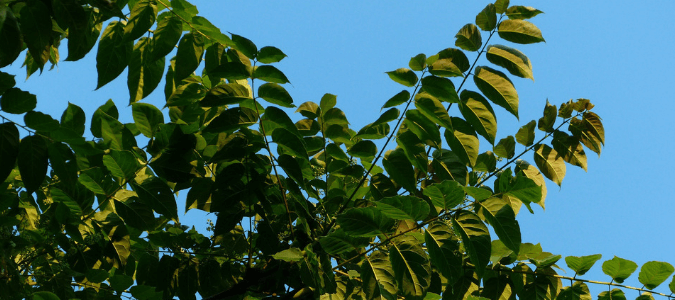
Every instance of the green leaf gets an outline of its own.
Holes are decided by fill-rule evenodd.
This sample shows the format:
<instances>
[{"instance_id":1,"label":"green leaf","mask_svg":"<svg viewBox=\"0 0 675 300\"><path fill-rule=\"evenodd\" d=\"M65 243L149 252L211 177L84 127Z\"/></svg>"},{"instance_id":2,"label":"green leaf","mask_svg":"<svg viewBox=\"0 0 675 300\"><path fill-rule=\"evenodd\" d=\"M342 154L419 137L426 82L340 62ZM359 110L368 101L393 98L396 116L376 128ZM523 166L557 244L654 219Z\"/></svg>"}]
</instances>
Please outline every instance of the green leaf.
<instances>
[{"instance_id":1,"label":"green leaf","mask_svg":"<svg viewBox=\"0 0 675 300\"><path fill-rule=\"evenodd\" d=\"M648 292L643 292L641 295L636 298L636 300L654 300L652 293Z\"/></svg>"},{"instance_id":2,"label":"green leaf","mask_svg":"<svg viewBox=\"0 0 675 300\"><path fill-rule=\"evenodd\" d=\"M0 99L0 106L2 110L8 113L15 114L22 114L29 111L35 109L37 102L36 96L28 92L22 90L14 87L9 89L4 93Z\"/></svg>"},{"instance_id":3,"label":"green leaf","mask_svg":"<svg viewBox=\"0 0 675 300\"><path fill-rule=\"evenodd\" d=\"M369 162L372 161L377 153L377 147L374 142L367 140L363 140L356 143L351 147L347 151L351 156L358 157Z\"/></svg>"},{"instance_id":4,"label":"green leaf","mask_svg":"<svg viewBox=\"0 0 675 300\"><path fill-rule=\"evenodd\" d=\"M254 70L253 74L253 78L257 78L267 82L276 83L282 84L290 82L286 76L279 70L276 67L268 65L262 65L264 66L259 66Z\"/></svg>"},{"instance_id":5,"label":"green leaf","mask_svg":"<svg viewBox=\"0 0 675 300\"><path fill-rule=\"evenodd\" d=\"M262 118L271 122L275 124L279 127L281 127L285 129L299 137L301 136L295 125L292 121L290 117L282 110L273 106L269 106L265 109L265 113ZM270 134L270 131L267 131L267 134Z\"/></svg>"},{"instance_id":6,"label":"green leaf","mask_svg":"<svg viewBox=\"0 0 675 300\"><path fill-rule=\"evenodd\" d=\"M155 1L151 0L140 0L133 8L130 13L129 20L124 32L124 41L132 41L144 36L154 24L158 13L158 8Z\"/></svg>"},{"instance_id":7,"label":"green leaf","mask_svg":"<svg viewBox=\"0 0 675 300\"><path fill-rule=\"evenodd\" d=\"M112 21L106 27L101 37L96 58L97 63L96 65L98 77L96 89L99 89L119 76L126 68L132 56L133 48L133 42L130 40L124 40L125 23L117 21Z\"/></svg>"},{"instance_id":8,"label":"green leaf","mask_svg":"<svg viewBox=\"0 0 675 300\"><path fill-rule=\"evenodd\" d=\"M383 113L381 115L376 121L372 123L373 126L378 125L383 123L387 123L397 119L399 116L399 110L395 108L391 108ZM346 117L345 120L346 122Z\"/></svg>"},{"instance_id":9,"label":"green leaf","mask_svg":"<svg viewBox=\"0 0 675 300\"><path fill-rule=\"evenodd\" d=\"M250 67L238 61L233 61L231 62L224 62L212 69L207 72L208 75L213 78L225 78L229 80L237 80L246 79L251 76Z\"/></svg>"},{"instance_id":10,"label":"green leaf","mask_svg":"<svg viewBox=\"0 0 675 300\"><path fill-rule=\"evenodd\" d=\"M122 202L115 200L115 209L118 215L124 220L126 225L133 227L139 230L151 230L156 227L155 220L152 209L147 206L137 202Z\"/></svg>"},{"instance_id":11,"label":"green leaf","mask_svg":"<svg viewBox=\"0 0 675 300\"><path fill-rule=\"evenodd\" d=\"M499 25L498 33L500 37L508 41L521 44L528 44L541 42L545 41L542 35L540 30L533 24L527 21L521 20L503 20Z\"/></svg>"},{"instance_id":12,"label":"green leaf","mask_svg":"<svg viewBox=\"0 0 675 300\"><path fill-rule=\"evenodd\" d=\"M37 131L48 132L53 131L59 129L60 124L57 120L53 119L50 115L35 111L28 111L24 116L24 122L26 126L36 130Z\"/></svg>"},{"instance_id":13,"label":"green leaf","mask_svg":"<svg viewBox=\"0 0 675 300\"><path fill-rule=\"evenodd\" d=\"M322 114L335 107L335 106L337 102L337 96L332 94L327 93L322 96L322 97L319 104Z\"/></svg>"},{"instance_id":14,"label":"green leaf","mask_svg":"<svg viewBox=\"0 0 675 300\"><path fill-rule=\"evenodd\" d=\"M367 256L361 265L360 272L362 282L362 287L366 296L366 299L384 299L393 300L397 294L398 290L393 268L389 258L385 252L379 251L375 251L371 255Z\"/></svg>"},{"instance_id":15,"label":"green leaf","mask_svg":"<svg viewBox=\"0 0 675 300\"><path fill-rule=\"evenodd\" d=\"M358 131L357 136L363 139L380 139L384 138L388 135L390 131L390 126L386 123L375 125L369 124L365 126L360 130Z\"/></svg>"},{"instance_id":16,"label":"green leaf","mask_svg":"<svg viewBox=\"0 0 675 300\"><path fill-rule=\"evenodd\" d=\"M499 71L488 67L476 67L475 72L474 81L476 85L484 95L494 103L504 108L518 118L518 112L519 100L517 92L513 84L506 75Z\"/></svg>"},{"instance_id":17,"label":"green leaf","mask_svg":"<svg viewBox=\"0 0 675 300\"><path fill-rule=\"evenodd\" d=\"M16 124L7 122L0 124L0 180L4 180L10 175L16 164L18 154L19 154L20 145L19 134Z\"/></svg>"},{"instance_id":18,"label":"green leaf","mask_svg":"<svg viewBox=\"0 0 675 300\"><path fill-rule=\"evenodd\" d=\"M107 195L105 187L101 185L103 183L96 179L98 179L99 178L94 178L88 173L81 173L79 177L78 178L78 182L84 186L89 190L99 195ZM99 172L100 174L100 170L98 170Z\"/></svg>"},{"instance_id":19,"label":"green leaf","mask_svg":"<svg viewBox=\"0 0 675 300\"><path fill-rule=\"evenodd\" d=\"M183 28L183 24L180 18L169 13L167 17L158 22L157 27L153 34L153 48L152 59L154 60L162 58L166 56L171 52L172 52L176 45L181 39Z\"/></svg>"},{"instance_id":20,"label":"green leaf","mask_svg":"<svg viewBox=\"0 0 675 300\"><path fill-rule=\"evenodd\" d=\"M551 142L552 146L565 161L573 165L580 167L586 171L587 169L587 158L584 149L578 139L574 137L570 137L567 133L560 131L555 131L553 135L553 139Z\"/></svg>"},{"instance_id":21,"label":"green leaf","mask_svg":"<svg viewBox=\"0 0 675 300\"><path fill-rule=\"evenodd\" d=\"M591 112L584 112L581 122L577 118L573 118L570 123L569 129L575 137L579 138L582 143L592 151L600 155L601 149L604 144L605 139L604 134L604 129L599 116Z\"/></svg>"},{"instance_id":22,"label":"green leaf","mask_svg":"<svg viewBox=\"0 0 675 300\"><path fill-rule=\"evenodd\" d=\"M532 79L534 81L530 59L517 49L501 45L490 45L487 49L486 58L491 62L508 70L512 74L519 77Z\"/></svg>"},{"instance_id":23,"label":"green leaf","mask_svg":"<svg viewBox=\"0 0 675 300\"><path fill-rule=\"evenodd\" d=\"M123 179L130 179L134 177L136 172L139 168L139 164L135 156L132 152L128 151L123 151L111 150L110 153L103 156L103 163L113 176Z\"/></svg>"},{"instance_id":24,"label":"green leaf","mask_svg":"<svg viewBox=\"0 0 675 300\"><path fill-rule=\"evenodd\" d=\"M649 261L642 266L639 275L638 279L646 288L651 290L655 288L664 282L675 270L675 268L670 264L665 262L653 261Z\"/></svg>"},{"instance_id":25,"label":"green leaf","mask_svg":"<svg viewBox=\"0 0 675 300\"><path fill-rule=\"evenodd\" d=\"M625 300L627 299L624 293L621 289L616 288L609 291L604 291L598 294L598 300Z\"/></svg>"},{"instance_id":26,"label":"green leaf","mask_svg":"<svg viewBox=\"0 0 675 300\"><path fill-rule=\"evenodd\" d=\"M262 47L258 52L257 56L257 60L262 63L266 64L275 63L280 61L284 58L288 56L279 49L275 47L269 46L265 46L267 47Z\"/></svg>"},{"instance_id":27,"label":"green leaf","mask_svg":"<svg viewBox=\"0 0 675 300\"><path fill-rule=\"evenodd\" d=\"M543 117L539 119L538 124L538 129L542 131L549 132L553 130L553 126L554 126L557 114L557 109L555 105L551 105L548 101L548 99L543 113Z\"/></svg>"},{"instance_id":28,"label":"green leaf","mask_svg":"<svg viewBox=\"0 0 675 300\"><path fill-rule=\"evenodd\" d=\"M511 196L516 198L525 204L529 204L531 201L536 203L542 200L542 189L540 185L532 179L521 175L517 175L515 179L510 186L502 191L505 195Z\"/></svg>"},{"instance_id":29,"label":"green leaf","mask_svg":"<svg viewBox=\"0 0 675 300\"><path fill-rule=\"evenodd\" d=\"M496 13L501 14L505 13L509 5L510 0L496 0L495 3Z\"/></svg>"},{"instance_id":30,"label":"green leaf","mask_svg":"<svg viewBox=\"0 0 675 300\"><path fill-rule=\"evenodd\" d=\"M494 142L497 130L497 122L496 117L491 105L489 103L483 96L473 91L463 90L460 96L461 100L459 108L466 121L471 124L478 134L482 135L490 144L494 144Z\"/></svg>"},{"instance_id":31,"label":"green leaf","mask_svg":"<svg viewBox=\"0 0 675 300\"><path fill-rule=\"evenodd\" d=\"M564 259L568 267L574 271L575 271L576 275L583 275L590 270L593 266L602 256L601 254L594 254L596 255L591 255L578 257L574 256L569 256Z\"/></svg>"},{"instance_id":32,"label":"green leaf","mask_svg":"<svg viewBox=\"0 0 675 300\"><path fill-rule=\"evenodd\" d=\"M506 16L510 19L529 19L536 16L537 15L543 13L543 12L539 10L532 7L520 6L510 6L506 12Z\"/></svg>"},{"instance_id":33,"label":"green leaf","mask_svg":"<svg viewBox=\"0 0 675 300\"><path fill-rule=\"evenodd\" d=\"M123 292L125 290L131 286L134 283L134 279L130 276L122 274L115 274L115 275L109 278L108 280L111 288L119 293Z\"/></svg>"},{"instance_id":34,"label":"green leaf","mask_svg":"<svg viewBox=\"0 0 675 300\"><path fill-rule=\"evenodd\" d=\"M397 143L399 147L403 149L408 159L418 172L422 172L422 174L425 174L428 167L428 158L425 152L425 146L419 139L415 134L410 131L405 131L398 134L396 138Z\"/></svg>"},{"instance_id":35,"label":"green leaf","mask_svg":"<svg viewBox=\"0 0 675 300\"><path fill-rule=\"evenodd\" d=\"M440 132L435 122L430 120L419 110L408 110L406 113L406 117L404 121L406 128L416 134L421 141L428 145L436 148L440 148L441 140L440 136Z\"/></svg>"},{"instance_id":36,"label":"green leaf","mask_svg":"<svg viewBox=\"0 0 675 300\"><path fill-rule=\"evenodd\" d=\"M238 129L248 127L257 123L258 120L256 111L245 107L234 107L223 112L211 121L203 131L208 133L227 132L233 132Z\"/></svg>"},{"instance_id":37,"label":"green leaf","mask_svg":"<svg viewBox=\"0 0 675 300\"><path fill-rule=\"evenodd\" d=\"M388 233L395 223L394 220L386 216L379 210L373 207L364 207L362 208L352 208L337 216L337 221L340 226L349 236L372 237L382 234Z\"/></svg>"},{"instance_id":38,"label":"green leaf","mask_svg":"<svg viewBox=\"0 0 675 300\"><path fill-rule=\"evenodd\" d=\"M41 70L43 66L49 59L51 43L52 29L52 25L49 8L42 1L34 0L29 0L20 12L20 16L21 30L23 35L23 39L32 57Z\"/></svg>"},{"instance_id":39,"label":"green leaf","mask_svg":"<svg viewBox=\"0 0 675 300\"><path fill-rule=\"evenodd\" d=\"M460 118L452 117L453 130L446 130L444 136L452 151L466 164L470 166L474 166L477 159L479 148L479 141L473 128L469 123Z\"/></svg>"},{"instance_id":40,"label":"green leaf","mask_svg":"<svg viewBox=\"0 0 675 300\"><path fill-rule=\"evenodd\" d=\"M143 135L149 138L152 138L158 129L160 124L164 124L164 118L162 112L152 104L144 103L133 103L132 106L132 113L134 121L137 127Z\"/></svg>"},{"instance_id":41,"label":"green leaf","mask_svg":"<svg viewBox=\"0 0 675 300\"><path fill-rule=\"evenodd\" d=\"M420 71L424 70L425 67L426 69L426 55L421 53L410 59L409 66L413 71Z\"/></svg>"},{"instance_id":42,"label":"green leaf","mask_svg":"<svg viewBox=\"0 0 675 300\"><path fill-rule=\"evenodd\" d=\"M500 140L493 148L494 153L498 156L504 158L510 159L511 158L515 155L515 141L513 137L514 136L507 136L507 137Z\"/></svg>"},{"instance_id":43,"label":"green leaf","mask_svg":"<svg viewBox=\"0 0 675 300\"><path fill-rule=\"evenodd\" d=\"M489 224L494 228L495 232L501 241L510 249L517 253L519 252L521 241L521 233L518 221L515 218L515 214L510 205L504 205L497 209L491 209L494 207L488 207L481 204L484 208L483 213Z\"/></svg>"},{"instance_id":44,"label":"green leaf","mask_svg":"<svg viewBox=\"0 0 675 300\"><path fill-rule=\"evenodd\" d=\"M452 228L448 225L442 222L437 221L430 224L425 233L425 240L431 263L437 268L444 277L448 278L451 283L456 281L463 273L462 260L462 254L459 248L459 242Z\"/></svg>"},{"instance_id":45,"label":"green leaf","mask_svg":"<svg viewBox=\"0 0 675 300\"><path fill-rule=\"evenodd\" d=\"M305 117L313 120L317 118L320 114L321 113L319 107L320 106L315 103L310 101L307 101L300 105L296 111L295 110L296 114L298 112Z\"/></svg>"},{"instance_id":46,"label":"green leaf","mask_svg":"<svg viewBox=\"0 0 675 300\"><path fill-rule=\"evenodd\" d=\"M446 180L440 183L435 183L427 187L423 190L423 194L428 197L429 197L433 205L441 208L446 211L449 211L464 201L465 195L463 188L458 182Z\"/></svg>"},{"instance_id":47,"label":"green leaf","mask_svg":"<svg viewBox=\"0 0 675 300\"><path fill-rule=\"evenodd\" d=\"M429 259L422 247L421 243L415 238L411 236L401 236L394 239L392 245L389 249L390 253L390 259L399 290L404 296L413 298L422 297L431 283L431 267Z\"/></svg>"},{"instance_id":48,"label":"green leaf","mask_svg":"<svg viewBox=\"0 0 675 300\"><path fill-rule=\"evenodd\" d=\"M240 103L243 101L250 99L249 91L247 87L234 82L232 83L223 83L209 89L199 103L200 106L205 107L215 107ZM188 96L186 100L192 98ZM171 103L171 105L175 105L175 103ZM196 94L194 98L198 97Z\"/></svg>"},{"instance_id":49,"label":"green leaf","mask_svg":"<svg viewBox=\"0 0 675 300\"><path fill-rule=\"evenodd\" d=\"M0 71L0 95L1 95L6 91L16 85L15 76L4 72Z\"/></svg>"},{"instance_id":50,"label":"green leaf","mask_svg":"<svg viewBox=\"0 0 675 300\"><path fill-rule=\"evenodd\" d=\"M619 283L623 283L625 279L626 279L637 269L638 265L632 261L624 259L614 256L614 258L603 263L602 268L604 273L609 276L615 281Z\"/></svg>"},{"instance_id":51,"label":"green leaf","mask_svg":"<svg viewBox=\"0 0 675 300\"><path fill-rule=\"evenodd\" d=\"M527 147L531 146L534 142L535 134L534 130L536 125L536 123L533 119L532 121L525 125L520 128L515 136L517 142Z\"/></svg>"},{"instance_id":52,"label":"green leaf","mask_svg":"<svg viewBox=\"0 0 675 300\"><path fill-rule=\"evenodd\" d=\"M353 144L352 137L352 132L345 125L337 124L333 124L326 129L324 133L325 137L330 139L337 143L345 143L348 147Z\"/></svg>"},{"instance_id":53,"label":"green leaf","mask_svg":"<svg viewBox=\"0 0 675 300\"><path fill-rule=\"evenodd\" d=\"M390 178L401 186L407 190L412 192L416 191L416 182L414 170L403 149L400 148L388 151L385 155L382 163Z\"/></svg>"},{"instance_id":54,"label":"green leaf","mask_svg":"<svg viewBox=\"0 0 675 300\"><path fill-rule=\"evenodd\" d=\"M469 211L460 210L451 220L453 229L459 233L465 249L467 252L471 261L475 266L476 272L481 278L489 261L491 253L491 242L488 229L476 214Z\"/></svg>"},{"instance_id":55,"label":"green leaf","mask_svg":"<svg viewBox=\"0 0 675 300\"><path fill-rule=\"evenodd\" d=\"M391 79L396 82L403 85L409 87L414 87L418 80L418 76L411 70L406 68L400 68L394 71L386 72Z\"/></svg>"},{"instance_id":56,"label":"green leaf","mask_svg":"<svg viewBox=\"0 0 675 300\"><path fill-rule=\"evenodd\" d=\"M489 31L493 30L496 26L497 22L496 12L496 8L494 4L489 4L476 16L475 23L484 31Z\"/></svg>"},{"instance_id":57,"label":"green leaf","mask_svg":"<svg viewBox=\"0 0 675 300\"><path fill-rule=\"evenodd\" d=\"M83 110L78 106L72 103L68 103L68 107L63 113L61 117L61 128L67 128L79 135L83 135L85 130L86 116Z\"/></svg>"},{"instance_id":58,"label":"green leaf","mask_svg":"<svg viewBox=\"0 0 675 300\"><path fill-rule=\"evenodd\" d=\"M130 98L129 100L130 104L134 103L148 96L158 85L162 78L164 68L165 60L162 58L152 61L152 40L146 37L142 37L135 45L129 62L129 66L127 82Z\"/></svg>"},{"instance_id":59,"label":"green leaf","mask_svg":"<svg viewBox=\"0 0 675 300\"><path fill-rule=\"evenodd\" d=\"M286 152L291 155L299 158L308 159L307 151L304 144L300 138L295 134L289 131L284 128L276 128L272 133L272 140L280 147Z\"/></svg>"},{"instance_id":60,"label":"green leaf","mask_svg":"<svg viewBox=\"0 0 675 300\"><path fill-rule=\"evenodd\" d=\"M592 300L592 297L588 287L585 283L576 281L570 286L562 288L556 299L565 300Z\"/></svg>"},{"instance_id":61,"label":"green leaf","mask_svg":"<svg viewBox=\"0 0 675 300\"><path fill-rule=\"evenodd\" d=\"M415 105L419 111L427 118L433 122L447 129L452 130L452 121L446 109L441 102L433 97L429 97L428 93L419 93L415 98Z\"/></svg>"},{"instance_id":62,"label":"green leaf","mask_svg":"<svg viewBox=\"0 0 675 300\"><path fill-rule=\"evenodd\" d=\"M430 73L437 76L444 77L463 77L463 71L451 60L453 59L445 58L443 59L439 59L433 62L428 68Z\"/></svg>"},{"instance_id":63,"label":"green leaf","mask_svg":"<svg viewBox=\"0 0 675 300\"><path fill-rule=\"evenodd\" d=\"M231 34L232 38L231 38L233 42L236 49L238 50L250 59L254 59L258 52L257 46L250 40L244 37L235 34Z\"/></svg>"},{"instance_id":64,"label":"green leaf","mask_svg":"<svg viewBox=\"0 0 675 300\"><path fill-rule=\"evenodd\" d=\"M293 100L287 91L281 86L275 83L265 83L259 87L258 92L258 96L271 103L290 108L295 107L293 104Z\"/></svg>"},{"instance_id":65,"label":"green leaf","mask_svg":"<svg viewBox=\"0 0 675 300\"><path fill-rule=\"evenodd\" d=\"M298 262L302 260L303 260L304 256L303 251L297 248L288 248L290 249L283 250L279 252L272 255L273 258L278 260L282 260L288 262Z\"/></svg>"},{"instance_id":66,"label":"green leaf","mask_svg":"<svg viewBox=\"0 0 675 300\"><path fill-rule=\"evenodd\" d=\"M536 199L525 199L538 204L545 210L545 201L547 193L546 183L543 176L539 170L535 167L526 162L521 160L522 161L517 162L516 173L521 172L528 178L534 181L541 189L540 196L541 194L541 199L537 201ZM533 191L531 195L536 195L536 191ZM518 176L516 180L518 182ZM524 195L521 195L522 198ZM519 198L519 200L523 200Z\"/></svg>"},{"instance_id":67,"label":"green leaf","mask_svg":"<svg viewBox=\"0 0 675 300\"><path fill-rule=\"evenodd\" d=\"M401 104L407 102L410 98L410 94L407 90L403 90L391 98L383 105L382 109L400 105Z\"/></svg>"},{"instance_id":68,"label":"green leaf","mask_svg":"<svg viewBox=\"0 0 675 300\"><path fill-rule=\"evenodd\" d=\"M60 298L56 295L50 292L46 291L40 291L32 294L32 299L37 300L60 300Z\"/></svg>"},{"instance_id":69,"label":"green leaf","mask_svg":"<svg viewBox=\"0 0 675 300\"><path fill-rule=\"evenodd\" d=\"M560 186L565 175L566 171L566 166L563 159L558 154L556 151L547 145L540 144L535 147L534 159L537 166L545 176L549 179L553 181Z\"/></svg>"},{"instance_id":70,"label":"green leaf","mask_svg":"<svg viewBox=\"0 0 675 300\"><path fill-rule=\"evenodd\" d=\"M68 24L68 56L65 61L76 61L81 59L92 50L96 43L100 34L102 27L102 22L96 19L99 15L97 11L89 10L85 11L84 8L75 1L52 1L52 7L54 10L54 16L58 23L60 22Z\"/></svg>"},{"instance_id":71,"label":"green leaf","mask_svg":"<svg viewBox=\"0 0 675 300\"><path fill-rule=\"evenodd\" d=\"M321 237L319 241L323 249L327 252L331 254L339 254L344 252L356 250L362 247L369 242L369 238L355 238L345 233L343 229L339 229L326 236Z\"/></svg>"},{"instance_id":72,"label":"green leaf","mask_svg":"<svg viewBox=\"0 0 675 300\"><path fill-rule=\"evenodd\" d=\"M205 38L200 34L195 32L191 32L186 34L180 39L177 50L174 74L174 81L179 82L192 74L198 68L201 63L203 55L205 51Z\"/></svg>"},{"instance_id":73,"label":"green leaf","mask_svg":"<svg viewBox=\"0 0 675 300\"><path fill-rule=\"evenodd\" d=\"M482 45L482 41L480 32L477 27L473 24L469 23L462 27L459 31L455 36L456 40L455 45L465 50L470 51L478 51Z\"/></svg>"},{"instance_id":74,"label":"green leaf","mask_svg":"<svg viewBox=\"0 0 675 300\"><path fill-rule=\"evenodd\" d=\"M433 76L427 76L422 79L422 85L423 91L427 93L441 101L452 103L459 103L459 97L456 90L454 85L451 80L445 78Z\"/></svg>"},{"instance_id":75,"label":"green leaf","mask_svg":"<svg viewBox=\"0 0 675 300\"><path fill-rule=\"evenodd\" d=\"M178 222L178 218L176 202L173 193L165 181L157 177L149 177L140 184L132 183L132 186L137 194L141 202L147 205L159 214Z\"/></svg>"},{"instance_id":76,"label":"green leaf","mask_svg":"<svg viewBox=\"0 0 675 300\"><path fill-rule=\"evenodd\" d=\"M36 135L23 137L19 145L19 150L17 163L25 188L30 192L36 191L40 186L44 180L48 167L48 148L47 141L42 136Z\"/></svg>"},{"instance_id":77,"label":"green leaf","mask_svg":"<svg viewBox=\"0 0 675 300\"><path fill-rule=\"evenodd\" d=\"M4 42L0 44L0 68L3 68L15 61L23 49L23 44L18 22L9 6L4 5L0 5L0 39Z\"/></svg>"},{"instance_id":78,"label":"green leaf","mask_svg":"<svg viewBox=\"0 0 675 300\"><path fill-rule=\"evenodd\" d=\"M397 220L409 220L420 221L425 219L429 213L429 205L423 200L413 196L395 196L381 199L380 201L375 202L376 208L382 212L387 217Z\"/></svg>"}]
</instances>

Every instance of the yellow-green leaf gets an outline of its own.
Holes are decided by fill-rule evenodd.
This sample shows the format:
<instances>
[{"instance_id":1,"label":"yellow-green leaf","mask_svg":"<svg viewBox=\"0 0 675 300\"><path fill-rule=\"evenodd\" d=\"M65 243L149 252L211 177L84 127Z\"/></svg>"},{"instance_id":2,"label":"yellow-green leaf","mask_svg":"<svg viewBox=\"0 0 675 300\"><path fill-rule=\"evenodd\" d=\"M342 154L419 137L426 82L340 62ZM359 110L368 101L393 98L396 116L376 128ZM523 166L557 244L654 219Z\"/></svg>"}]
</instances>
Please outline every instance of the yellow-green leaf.
<instances>
[{"instance_id":1,"label":"yellow-green leaf","mask_svg":"<svg viewBox=\"0 0 675 300\"><path fill-rule=\"evenodd\" d=\"M494 103L504 108L518 118L518 111L519 101L518 94L513 84L504 73L488 67L480 67L480 66L475 69L474 81L476 85L485 96Z\"/></svg>"},{"instance_id":2,"label":"yellow-green leaf","mask_svg":"<svg viewBox=\"0 0 675 300\"><path fill-rule=\"evenodd\" d=\"M490 45L487 49L486 57L489 61L506 69L512 74L524 78L528 78L534 81L531 64L529 58L523 54L523 53L516 49L501 45Z\"/></svg>"},{"instance_id":3,"label":"yellow-green leaf","mask_svg":"<svg viewBox=\"0 0 675 300\"><path fill-rule=\"evenodd\" d=\"M545 41L540 30L533 24L527 21L521 20L505 20L500 23L498 31L499 36L508 41L521 44L528 44L541 42Z\"/></svg>"},{"instance_id":4,"label":"yellow-green leaf","mask_svg":"<svg viewBox=\"0 0 675 300\"><path fill-rule=\"evenodd\" d=\"M565 175L566 171L566 166L564 161L560 155L553 149L547 145L540 144L535 147L534 159L537 166L546 177L554 182L560 186Z\"/></svg>"}]
</instances>

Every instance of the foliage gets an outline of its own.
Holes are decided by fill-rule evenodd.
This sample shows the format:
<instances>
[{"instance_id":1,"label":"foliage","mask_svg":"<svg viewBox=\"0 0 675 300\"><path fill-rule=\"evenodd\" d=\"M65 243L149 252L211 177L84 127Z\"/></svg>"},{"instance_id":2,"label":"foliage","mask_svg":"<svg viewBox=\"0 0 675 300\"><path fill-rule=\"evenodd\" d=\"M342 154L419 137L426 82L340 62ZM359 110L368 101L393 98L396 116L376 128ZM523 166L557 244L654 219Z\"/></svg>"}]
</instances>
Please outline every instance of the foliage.
<instances>
[{"instance_id":1,"label":"foliage","mask_svg":"<svg viewBox=\"0 0 675 300\"><path fill-rule=\"evenodd\" d=\"M518 116L520 98L508 74L534 80L530 59L517 48L489 43L495 33L508 43L527 44L545 41L540 31L530 20L542 11L497 0L457 33L455 46L428 56L422 53L411 58L408 67L386 73L404 88L383 105L384 112L371 124L353 130L343 111L336 107L336 95L326 94L318 101L296 105L284 85L290 81L274 64L287 56L273 46L259 47L243 36L223 34L185 0L25 0L5 0L0 3L0 68L13 63L26 48L24 64L29 75L59 61L59 44L66 39L69 62L85 57L99 40L96 56L99 88L113 81L126 69L132 123L120 123L118 107L110 100L89 117L76 104L69 104L59 120L36 110L37 97L14 86L14 76L0 71L0 107L4 113L24 115L24 125L6 121L0 127L0 177L5 178L0 196L0 296L4 299L116 299L123 297L139 299L194 298L197 293L210 299L314 298L329 299L516 299L591 299L586 280L575 278L586 273L600 259L600 255L564 258L575 277L559 276L556 269L562 257L543 251L539 245L522 242L517 216L523 205L531 212L533 203L544 207L546 192L545 177L561 186L567 164L587 169L585 148L599 155L604 144L604 128L589 99L578 99L556 106L547 102L541 119L528 122L512 135L497 139L496 107ZM209 236L181 224L175 195L182 191L187 200L184 210L197 209L217 215ZM654 289L670 277L674 267L664 262L648 262L639 269L639 280L646 289ZM636 263L617 257L602 263L602 269L613 281L604 284L618 286L639 268ZM158 88L163 80L168 114L142 100ZM601 299L625 297L621 288L599 294ZM471 76L478 91L462 89ZM296 108L296 122L282 108ZM530 152L535 165L519 159ZM483 53L490 65L476 66ZM453 117L448 112L454 104L460 113ZM572 285L564 287L561 279L569 279ZM166 60L175 47L176 56ZM675 293L675 280L668 287ZM30 134L21 136L19 127Z\"/></svg>"}]
</instances>

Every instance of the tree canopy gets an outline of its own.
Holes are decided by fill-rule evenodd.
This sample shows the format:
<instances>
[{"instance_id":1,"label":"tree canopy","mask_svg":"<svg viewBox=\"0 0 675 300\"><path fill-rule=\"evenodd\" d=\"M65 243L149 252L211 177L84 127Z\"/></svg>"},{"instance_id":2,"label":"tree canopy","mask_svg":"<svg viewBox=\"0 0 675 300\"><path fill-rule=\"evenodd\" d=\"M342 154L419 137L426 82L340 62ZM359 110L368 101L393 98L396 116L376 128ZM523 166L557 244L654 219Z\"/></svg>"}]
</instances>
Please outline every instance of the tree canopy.
<instances>
[{"instance_id":1,"label":"tree canopy","mask_svg":"<svg viewBox=\"0 0 675 300\"><path fill-rule=\"evenodd\" d=\"M15 86L15 75L0 71L0 179L0 299L196 299L196 295L212 299L591 299L587 283L608 285L598 299L625 299L625 288L644 292L638 299L653 299L655 288L669 279L675 270L670 263L653 261L640 265L618 256L604 261L601 267L610 282L579 279L601 259L601 255L564 257L544 251L540 245L522 242L517 215L535 205L545 207L546 179L560 186L569 166L587 169L586 150L600 154L605 142L604 126L590 99L578 99L558 104L545 103L541 119L528 121L512 134L497 134L496 109L518 116L520 101L511 77L534 79L531 60L513 45L545 42L541 30L533 23L540 10L499 0L489 4L456 33L455 43L437 53L417 54L404 66L385 73L402 88L392 92L379 115L363 128L352 128L335 95L297 104L286 88L290 81L275 64L287 56L275 46L260 47L243 36L223 33L186 0L0 0L0 69L17 62L21 53L28 76L60 62L61 42L67 42L67 61L77 61L96 51L97 89L117 79L127 69L128 107L119 107L110 99L88 117L78 105L70 103L60 117L35 110L38 97ZM181 213L194 209L214 214L215 221L205 233L180 223ZM166 102L163 108L142 101L162 85ZM642 287L628 287L621 283L636 272ZM10 122L5 114L23 115L23 123ZM575 275L558 274L564 263ZM120 114L132 115L133 122L121 123ZM186 198L186 207L178 207L177 196ZM675 294L675 277L667 287Z\"/></svg>"}]
</instances>

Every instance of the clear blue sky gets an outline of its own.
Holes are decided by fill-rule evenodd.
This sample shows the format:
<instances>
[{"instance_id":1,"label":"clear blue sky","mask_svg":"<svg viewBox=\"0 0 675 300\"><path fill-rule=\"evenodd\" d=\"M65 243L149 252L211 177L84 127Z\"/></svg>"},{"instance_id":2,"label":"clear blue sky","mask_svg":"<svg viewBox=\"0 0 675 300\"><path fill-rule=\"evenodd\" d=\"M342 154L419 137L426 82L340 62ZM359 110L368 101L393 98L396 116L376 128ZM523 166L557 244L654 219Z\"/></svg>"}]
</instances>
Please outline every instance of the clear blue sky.
<instances>
[{"instance_id":1,"label":"clear blue sky","mask_svg":"<svg viewBox=\"0 0 675 300\"><path fill-rule=\"evenodd\" d=\"M667 261L674 265L675 225L671 170L675 169L675 158L666 152L675 148L675 134L671 116L675 111L675 104L672 93L675 39L670 31L675 25L675 2L662 0L641 2L593 1L512 1L512 4L533 6L545 12L531 20L542 30L546 43L514 46L526 54L532 62L535 81L512 77L520 97L520 122L497 106L499 124L498 139L514 134L518 127L541 116L546 99L556 106L572 98L589 98L597 107L593 110L602 117L606 134L606 144L600 159L589 151L588 173L570 165L561 189L549 181L545 212L536 207L534 216L523 210L518 217L525 242L540 243L545 251L566 256L602 253L604 261L616 255L642 264L651 260ZM277 65L292 82L287 88L297 105L308 100L318 102L323 93L338 94L338 106L344 110L355 130L376 119L383 103L402 89L383 72L407 66L410 57L420 53L431 55L445 48L454 47L454 36L464 24L471 22L488 1L339 1L194 1L202 15L226 32L236 33L254 41L260 47L273 44L289 56ZM25 72L18 69L19 63L3 70L17 75L18 86L38 95L38 110L59 117L69 101L84 108L88 116L111 97L121 110L122 121L131 122L126 85L126 72L110 84L96 92L95 51L79 62L61 62L57 68L23 81ZM181 222L202 227L206 224L202 215L188 214ZM610 281L597 264L584 278ZM162 107L164 103L163 93L159 88L146 101ZM636 272L626 283L638 287ZM667 283L656 289L668 294ZM637 292L627 291L628 298L637 296ZM532 155L527 153L524 159L533 162ZM510 44L497 38L494 43ZM594 297L601 290L592 288Z\"/></svg>"}]
</instances>

